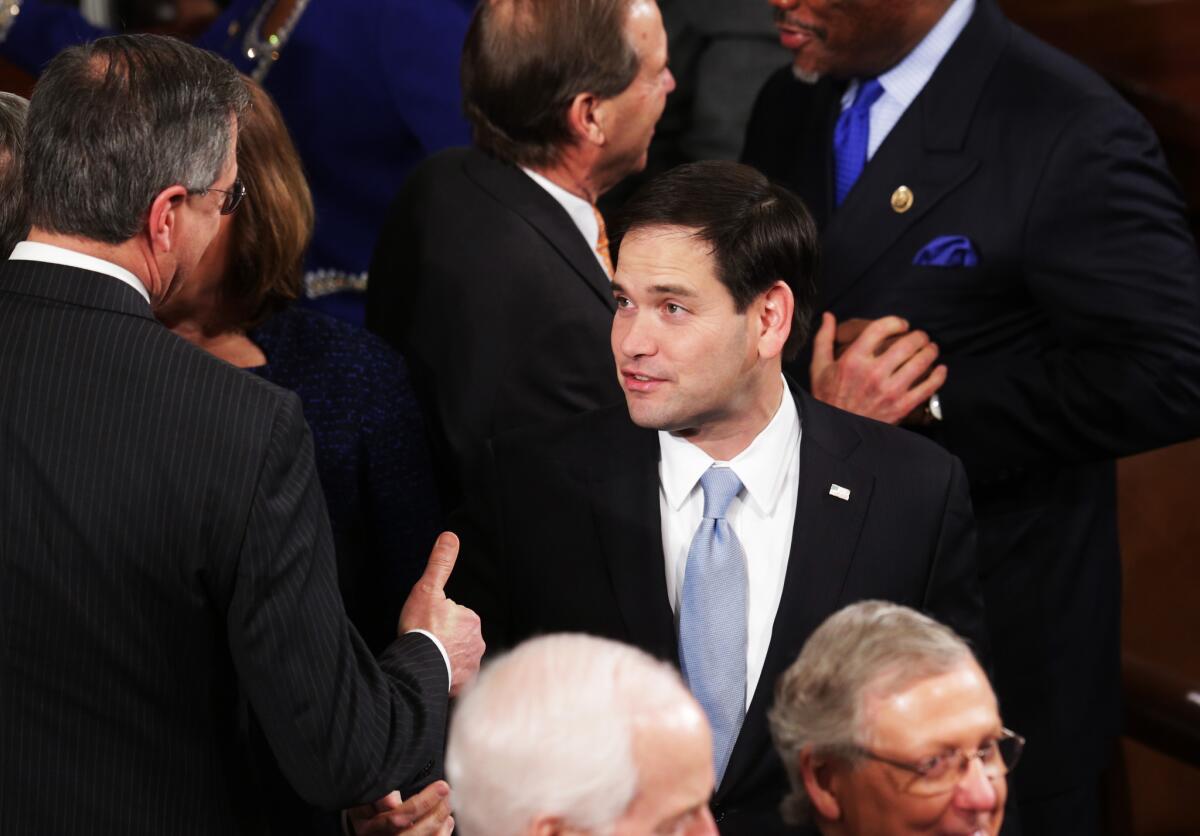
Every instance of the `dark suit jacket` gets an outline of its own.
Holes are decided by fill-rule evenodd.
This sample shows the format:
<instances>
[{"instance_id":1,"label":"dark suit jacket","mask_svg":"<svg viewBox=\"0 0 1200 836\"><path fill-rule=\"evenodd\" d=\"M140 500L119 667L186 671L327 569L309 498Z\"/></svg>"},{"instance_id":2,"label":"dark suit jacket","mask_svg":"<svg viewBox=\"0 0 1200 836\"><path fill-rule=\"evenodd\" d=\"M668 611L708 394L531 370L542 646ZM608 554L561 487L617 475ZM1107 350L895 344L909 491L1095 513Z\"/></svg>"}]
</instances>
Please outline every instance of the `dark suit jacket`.
<instances>
[{"instance_id":1,"label":"dark suit jacket","mask_svg":"<svg viewBox=\"0 0 1200 836\"><path fill-rule=\"evenodd\" d=\"M1146 122L1094 74L1006 21L991 0L980 0L974 15L929 82L874 155L841 208L832 211L831 146L843 85L833 80L803 85L784 68L762 89L748 133L744 159L802 195L821 225L825 267L817 310L831 310L840 318L900 314L935 339L950 373L940 396L946 421L930 432L967 466L980 532L980 561L998 685L1005 720L1030 740L1015 779L1021 797L1048 793L1073 780L1090 780L1106 759L1118 721L1118 638L1119 588L1113 457L1192 437L1200 430L1200 299L1195 245L1187 229L1178 191ZM932 239L948 234L970 237L980 257L977 267L912 266L913 257ZM889 198L900 184L909 186L916 198L909 212L893 212Z\"/></svg>"},{"instance_id":2,"label":"dark suit jacket","mask_svg":"<svg viewBox=\"0 0 1200 836\"><path fill-rule=\"evenodd\" d=\"M800 484L791 553L764 669L723 780L713 799L722 834L766 834L786 832L777 812L788 782L769 738L766 716L777 677L796 658L806 638L830 613L860 599L887 599L926 610L976 642L984 635L976 571L974 526L962 468L956 460L919 436L835 410L801 393L796 396L802 424L799 471ZM657 432L633 426L624 407L614 407L495 441L489 479L480 486L480 498L453 524L463 540L450 594L480 613L490 651L496 651L544 631L581 631L624 641L678 665L676 621L669 605L660 518ZM851 489L849 502L829 495L833 483Z\"/></svg>"},{"instance_id":3,"label":"dark suit jacket","mask_svg":"<svg viewBox=\"0 0 1200 836\"><path fill-rule=\"evenodd\" d=\"M487 439L503 431L541 423L622 400L608 341L614 307L608 278L566 211L524 172L473 149L452 149L429 158L411 175L386 221L370 272L366 324L404 353L433 435L435 463L448 508L457 505L459 486L475 465Z\"/></svg>"},{"instance_id":4,"label":"dark suit jacket","mask_svg":"<svg viewBox=\"0 0 1200 836\"><path fill-rule=\"evenodd\" d=\"M412 634L392 644L376 663L346 619L339 596L329 526L314 469L310 436L295 396L200 352L159 325L135 290L106 275L55 265L10 260L0 264L0 794L6 832L231 834L262 832L264 810L249 764L246 712L262 727L280 769L303 798L325 808L343 807L422 780L440 750L446 720L447 676L443 659L428 638Z\"/></svg>"}]
</instances>

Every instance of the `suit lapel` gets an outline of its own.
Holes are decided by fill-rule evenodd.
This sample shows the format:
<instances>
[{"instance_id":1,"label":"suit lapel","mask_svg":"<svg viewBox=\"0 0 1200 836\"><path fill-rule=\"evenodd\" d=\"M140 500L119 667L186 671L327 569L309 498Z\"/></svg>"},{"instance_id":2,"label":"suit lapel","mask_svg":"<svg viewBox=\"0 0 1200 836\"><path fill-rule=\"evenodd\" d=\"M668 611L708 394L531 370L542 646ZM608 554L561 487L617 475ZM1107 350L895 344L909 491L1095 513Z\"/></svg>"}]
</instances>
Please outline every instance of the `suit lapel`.
<instances>
[{"instance_id":1,"label":"suit lapel","mask_svg":"<svg viewBox=\"0 0 1200 836\"><path fill-rule=\"evenodd\" d=\"M830 218L823 235L826 264L837 266L825 276L821 290L820 308L828 309L854 286L881 256L943 199L971 176L981 162L964 149L964 140L982 90L1008 37L1008 25L990 0L979 0L974 14L925 87L890 132L839 209ZM915 195L911 209L897 213L891 205L892 194L903 184Z\"/></svg>"},{"instance_id":2,"label":"suit lapel","mask_svg":"<svg viewBox=\"0 0 1200 836\"><path fill-rule=\"evenodd\" d=\"M805 640L825 618L839 607L859 535L868 509L874 485L874 475L848 462L861 440L851 425L836 420L833 410L793 387L802 423L798 496L791 548L784 584L763 669L716 800L720 802L764 757L771 757L767 712L773 700L776 678L794 661ZM829 494L833 484L849 490L848 501Z\"/></svg>"},{"instance_id":3,"label":"suit lapel","mask_svg":"<svg viewBox=\"0 0 1200 836\"><path fill-rule=\"evenodd\" d=\"M631 643L678 666L677 637L666 584L659 504L658 451L657 435L652 431L637 430L634 434L615 443L596 445L606 458L596 461L588 477L591 483L589 494L601 551L607 564L616 600Z\"/></svg>"},{"instance_id":4,"label":"suit lapel","mask_svg":"<svg viewBox=\"0 0 1200 836\"><path fill-rule=\"evenodd\" d=\"M600 266L595 255L566 211L555 199L518 168L495 160L479 152L465 158L464 171L485 191L518 214L561 255L579 279L587 284L609 310L616 311L609 279Z\"/></svg>"}]
</instances>

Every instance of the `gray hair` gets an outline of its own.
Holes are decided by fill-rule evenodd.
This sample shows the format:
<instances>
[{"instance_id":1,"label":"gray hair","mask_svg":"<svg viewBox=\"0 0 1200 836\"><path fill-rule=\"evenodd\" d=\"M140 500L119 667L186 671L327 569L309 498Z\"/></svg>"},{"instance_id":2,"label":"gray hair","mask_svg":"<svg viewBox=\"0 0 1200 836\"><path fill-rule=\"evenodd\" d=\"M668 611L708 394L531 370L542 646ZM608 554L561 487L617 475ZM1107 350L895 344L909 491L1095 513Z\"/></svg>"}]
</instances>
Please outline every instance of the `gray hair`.
<instances>
[{"instance_id":1,"label":"gray hair","mask_svg":"<svg viewBox=\"0 0 1200 836\"><path fill-rule=\"evenodd\" d=\"M232 122L248 103L247 91L233 66L216 55L168 37L152 35L121 35L66 49L50 62L34 90L28 117L25 183L33 226L116 245L136 236L156 195L172 185L182 185L191 192L202 192L213 184L227 163Z\"/></svg>"},{"instance_id":2,"label":"gray hair","mask_svg":"<svg viewBox=\"0 0 1200 836\"><path fill-rule=\"evenodd\" d=\"M454 791L455 819L460 832L468 836L519 836L539 815L560 818L567 826L599 834L608 833L634 798L639 782L633 753L635 729L641 724L681 707L700 712L674 668L634 648L613 641L577 634L558 634L530 640L486 666L454 712L446 753L446 775Z\"/></svg>"},{"instance_id":3,"label":"gray hair","mask_svg":"<svg viewBox=\"0 0 1200 836\"><path fill-rule=\"evenodd\" d=\"M788 774L791 790L781 806L785 821L803 825L811 814L811 804L799 768L800 753L806 749L853 763L858 759L857 747L870 744L864 737L863 710L867 695L890 695L921 679L951 671L974 657L970 648L953 630L909 608L884 601L862 601L846 607L828 618L807 640L798 658L777 681L774 704L769 714L772 736Z\"/></svg>"},{"instance_id":4,"label":"gray hair","mask_svg":"<svg viewBox=\"0 0 1200 836\"><path fill-rule=\"evenodd\" d=\"M22 176L25 147L24 129L29 102L13 93L0 92L0 258L7 257L18 242L25 238L29 229L27 208L22 185Z\"/></svg>"}]
</instances>

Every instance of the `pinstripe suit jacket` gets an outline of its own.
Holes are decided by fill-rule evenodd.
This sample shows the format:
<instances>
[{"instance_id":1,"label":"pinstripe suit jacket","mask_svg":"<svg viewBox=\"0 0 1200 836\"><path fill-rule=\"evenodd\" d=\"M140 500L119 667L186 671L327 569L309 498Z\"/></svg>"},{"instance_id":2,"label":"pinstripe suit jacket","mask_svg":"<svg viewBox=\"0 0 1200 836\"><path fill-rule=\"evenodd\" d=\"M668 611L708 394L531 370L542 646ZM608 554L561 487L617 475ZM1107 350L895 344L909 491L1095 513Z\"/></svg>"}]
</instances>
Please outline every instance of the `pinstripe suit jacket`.
<instances>
[{"instance_id":1,"label":"pinstripe suit jacket","mask_svg":"<svg viewBox=\"0 0 1200 836\"><path fill-rule=\"evenodd\" d=\"M244 706L262 728L283 773L304 799L328 809L366 800L420 781L442 744L447 702L446 668L434 644L420 635L404 636L374 660L345 617L338 591L328 522L314 470L310 437L295 396L216 360L162 329L136 292L108 276L51 264L12 261L0 263L0 805L5 833L260 833L263 815L246 746Z\"/></svg>"}]
</instances>

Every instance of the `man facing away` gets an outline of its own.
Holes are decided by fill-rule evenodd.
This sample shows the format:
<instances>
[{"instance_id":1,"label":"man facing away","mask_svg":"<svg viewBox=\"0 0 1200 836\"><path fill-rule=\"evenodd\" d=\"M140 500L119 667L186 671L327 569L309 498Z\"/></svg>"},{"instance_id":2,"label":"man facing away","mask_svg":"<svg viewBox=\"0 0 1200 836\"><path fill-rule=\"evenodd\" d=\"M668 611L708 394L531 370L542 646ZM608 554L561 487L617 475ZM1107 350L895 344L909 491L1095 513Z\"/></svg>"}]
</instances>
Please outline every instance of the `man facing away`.
<instances>
[{"instance_id":1,"label":"man facing away","mask_svg":"<svg viewBox=\"0 0 1200 836\"><path fill-rule=\"evenodd\" d=\"M475 148L446 151L426 161L409 179L384 227L370 272L367 324L405 354L432 431L435 464L448 508L455 506L487 439L503 431L555 419L621 400L607 361L607 337L613 313L609 243L595 200L630 173L643 169L653 130L675 81L667 68L666 35L654 0L497 0L479 4L464 44L462 77L466 112L473 127Z\"/></svg>"},{"instance_id":2,"label":"man facing away","mask_svg":"<svg viewBox=\"0 0 1200 836\"><path fill-rule=\"evenodd\" d=\"M1005 714L1030 740L1028 757L1013 786L1026 834L1097 833L1100 777L1119 733L1120 568L1116 524L1115 458L1200 435L1200 264L1178 190L1147 122L1098 76L1007 21L994 0L774 0L781 41L796 57L763 87L748 129L744 160L797 191L813 210L821 229L823 260L817 311L826 312L811 353L796 373L810 377L813 395L839 407L892 423L903 421L942 444L966 466L979 525L980 562L998 694Z\"/></svg>"},{"instance_id":3,"label":"man facing away","mask_svg":"<svg viewBox=\"0 0 1200 836\"><path fill-rule=\"evenodd\" d=\"M489 664L455 709L447 746L446 769L454 787L455 815L462 836L715 836L716 830L707 802L713 787L711 737L704 713L673 668L630 646L580 634L558 634L532 639Z\"/></svg>"},{"instance_id":4,"label":"man facing away","mask_svg":"<svg viewBox=\"0 0 1200 836\"><path fill-rule=\"evenodd\" d=\"M780 676L770 717L772 734L793 788L784 802L785 817L797 823L813 822L824 836L905 836L928 833L996 836L1003 820L1008 773L1016 764L1025 741L1002 725L995 694L967 644L950 629L906 607L879 601L862 601L836 612L811 635L796 661Z\"/></svg>"},{"instance_id":5,"label":"man facing away","mask_svg":"<svg viewBox=\"0 0 1200 836\"><path fill-rule=\"evenodd\" d=\"M928 610L983 644L973 525L962 468L951 456L921 437L824 406L784 381L781 361L802 343L811 299L817 233L801 202L753 170L729 161L680 166L649 183L625 208L613 295L612 354L627 403L495 439L475 497L454 525L464 545L451 594L481 613L491 646L502 649L542 631L584 631L630 643L680 666L712 723L717 784L712 811L723 834L785 833L777 808L787 781L770 746L765 716L772 684L816 626L839 606L865 597L890 599Z\"/></svg>"},{"instance_id":6,"label":"man facing away","mask_svg":"<svg viewBox=\"0 0 1200 836\"><path fill-rule=\"evenodd\" d=\"M6 829L16 832L175 833L262 833L265 813L248 756L247 726L261 728L278 767L306 801L333 810L430 783L443 736L448 695L472 676L482 650L476 615L448 601L441 590L457 552L453 536L438 541L425 575L405 604L398 639L375 661L346 619L338 592L329 525L314 470L311 440L295 396L224 364L162 329L150 312L186 280L221 222L244 195L236 170L237 121L247 94L233 67L211 54L160 36L121 36L66 50L49 64L28 113L25 176L32 231L0 268L0 591L0 804Z\"/></svg>"}]
</instances>

